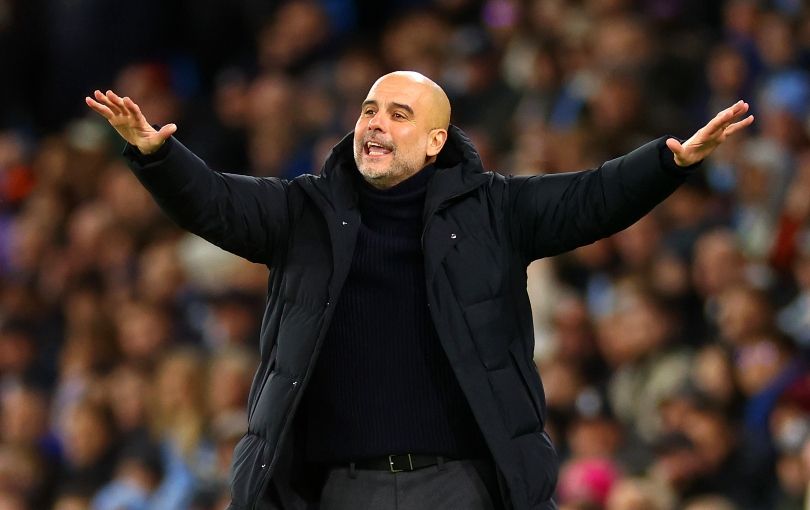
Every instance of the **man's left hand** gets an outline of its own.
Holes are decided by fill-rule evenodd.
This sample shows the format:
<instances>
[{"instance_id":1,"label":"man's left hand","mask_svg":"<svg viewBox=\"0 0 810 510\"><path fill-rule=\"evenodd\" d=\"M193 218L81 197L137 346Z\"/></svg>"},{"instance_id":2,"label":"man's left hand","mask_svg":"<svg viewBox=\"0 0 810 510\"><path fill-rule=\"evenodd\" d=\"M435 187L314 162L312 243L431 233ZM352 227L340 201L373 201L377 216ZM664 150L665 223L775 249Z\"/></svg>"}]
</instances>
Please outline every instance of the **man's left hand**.
<instances>
[{"instance_id":1,"label":"man's left hand","mask_svg":"<svg viewBox=\"0 0 810 510\"><path fill-rule=\"evenodd\" d=\"M754 118L752 114L741 120L734 122L749 110L749 104L741 100L730 107L720 112L702 128L682 144L676 138L669 138L666 142L667 147L673 152L675 163L681 167L686 167L699 162L713 152L715 148L725 141L727 137L745 128L754 122Z\"/></svg>"}]
</instances>

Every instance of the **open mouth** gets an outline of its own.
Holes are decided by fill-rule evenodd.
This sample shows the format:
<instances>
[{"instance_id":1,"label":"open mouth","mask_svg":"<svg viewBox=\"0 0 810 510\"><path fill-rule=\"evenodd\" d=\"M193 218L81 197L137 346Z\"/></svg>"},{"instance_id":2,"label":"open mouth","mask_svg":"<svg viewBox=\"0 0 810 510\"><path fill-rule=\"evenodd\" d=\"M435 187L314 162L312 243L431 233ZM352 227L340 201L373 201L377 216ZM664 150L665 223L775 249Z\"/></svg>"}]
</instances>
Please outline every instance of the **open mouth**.
<instances>
[{"instance_id":1,"label":"open mouth","mask_svg":"<svg viewBox=\"0 0 810 510\"><path fill-rule=\"evenodd\" d=\"M367 155L373 157L378 157L385 156L391 153L393 150L377 142L369 141L364 144L364 150Z\"/></svg>"}]
</instances>

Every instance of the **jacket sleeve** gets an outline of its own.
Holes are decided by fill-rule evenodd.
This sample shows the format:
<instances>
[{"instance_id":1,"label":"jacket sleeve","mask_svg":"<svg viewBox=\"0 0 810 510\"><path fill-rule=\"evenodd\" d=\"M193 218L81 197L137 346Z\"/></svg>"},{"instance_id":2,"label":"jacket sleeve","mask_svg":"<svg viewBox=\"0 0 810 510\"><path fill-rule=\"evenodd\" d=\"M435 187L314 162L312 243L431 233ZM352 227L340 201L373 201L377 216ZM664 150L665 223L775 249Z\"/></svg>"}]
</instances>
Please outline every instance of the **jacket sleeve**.
<instances>
[{"instance_id":1,"label":"jacket sleeve","mask_svg":"<svg viewBox=\"0 0 810 510\"><path fill-rule=\"evenodd\" d=\"M646 144L624 156L605 162L597 169L578 172L525 177L513 177L510 181L510 199L511 224L516 244L528 261L561 253L591 243L620 231L637 221L673 192L700 163L688 168L678 167L674 162L672 153L665 145L666 136Z\"/></svg>"},{"instance_id":2,"label":"jacket sleeve","mask_svg":"<svg viewBox=\"0 0 810 510\"><path fill-rule=\"evenodd\" d=\"M215 172L181 143L172 137L154 154L144 155L128 144L123 154L134 174L152 195L159 206L179 226L230 252L252 261L267 264L271 263L276 248L282 245L288 225L287 182L277 178L263 178Z\"/></svg>"}]
</instances>

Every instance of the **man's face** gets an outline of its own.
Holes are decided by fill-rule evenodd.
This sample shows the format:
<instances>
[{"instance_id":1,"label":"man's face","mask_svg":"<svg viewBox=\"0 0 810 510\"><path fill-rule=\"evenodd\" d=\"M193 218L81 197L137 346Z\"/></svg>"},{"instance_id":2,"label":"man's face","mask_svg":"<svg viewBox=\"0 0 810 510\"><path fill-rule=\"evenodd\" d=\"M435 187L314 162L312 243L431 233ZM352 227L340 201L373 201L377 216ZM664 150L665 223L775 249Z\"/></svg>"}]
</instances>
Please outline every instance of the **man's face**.
<instances>
[{"instance_id":1,"label":"man's face","mask_svg":"<svg viewBox=\"0 0 810 510\"><path fill-rule=\"evenodd\" d=\"M384 189L399 183L418 172L428 163L432 161L435 154L430 154L430 135L436 126L431 126L430 91L425 85L400 76L390 75L376 81L363 104L354 132L354 153L356 165L366 181L376 187Z\"/></svg>"}]
</instances>

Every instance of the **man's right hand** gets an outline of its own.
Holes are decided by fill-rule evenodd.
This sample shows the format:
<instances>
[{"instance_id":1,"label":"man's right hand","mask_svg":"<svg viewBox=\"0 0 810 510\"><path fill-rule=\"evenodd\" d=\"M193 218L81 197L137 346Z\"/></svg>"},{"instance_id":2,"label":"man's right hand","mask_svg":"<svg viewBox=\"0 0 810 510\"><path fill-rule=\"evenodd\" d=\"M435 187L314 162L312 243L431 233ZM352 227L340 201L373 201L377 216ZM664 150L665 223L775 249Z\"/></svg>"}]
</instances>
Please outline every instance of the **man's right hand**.
<instances>
[{"instance_id":1,"label":"man's right hand","mask_svg":"<svg viewBox=\"0 0 810 510\"><path fill-rule=\"evenodd\" d=\"M87 105L105 118L128 143L137 147L143 155L150 154L158 150L163 144L177 129L176 124L166 124L159 131L154 129L147 121L137 104L128 97L121 98L109 89L105 95L97 89L94 93L95 100L89 96L85 98Z\"/></svg>"}]
</instances>

